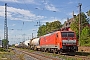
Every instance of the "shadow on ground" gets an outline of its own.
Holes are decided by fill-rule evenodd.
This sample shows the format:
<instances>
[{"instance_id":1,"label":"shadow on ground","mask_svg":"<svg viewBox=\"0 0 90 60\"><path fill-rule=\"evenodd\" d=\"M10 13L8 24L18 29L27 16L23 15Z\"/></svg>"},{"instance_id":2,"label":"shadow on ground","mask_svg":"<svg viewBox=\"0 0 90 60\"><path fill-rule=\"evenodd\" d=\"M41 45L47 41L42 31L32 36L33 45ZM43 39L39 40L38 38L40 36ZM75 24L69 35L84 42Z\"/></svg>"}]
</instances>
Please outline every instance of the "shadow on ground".
<instances>
[{"instance_id":1,"label":"shadow on ground","mask_svg":"<svg viewBox=\"0 0 90 60\"><path fill-rule=\"evenodd\" d=\"M76 55L85 56L90 56L90 52L76 52Z\"/></svg>"}]
</instances>

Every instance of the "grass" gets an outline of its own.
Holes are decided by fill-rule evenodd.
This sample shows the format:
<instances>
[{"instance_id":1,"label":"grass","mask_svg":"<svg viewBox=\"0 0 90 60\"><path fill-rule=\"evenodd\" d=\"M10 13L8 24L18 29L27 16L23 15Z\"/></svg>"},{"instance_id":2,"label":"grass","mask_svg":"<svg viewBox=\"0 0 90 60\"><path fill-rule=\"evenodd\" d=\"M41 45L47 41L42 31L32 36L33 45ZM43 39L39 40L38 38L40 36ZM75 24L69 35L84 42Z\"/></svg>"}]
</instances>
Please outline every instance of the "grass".
<instances>
[{"instance_id":1,"label":"grass","mask_svg":"<svg viewBox=\"0 0 90 60\"><path fill-rule=\"evenodd\" d=\"M24 54L18 54L14 51L11 49L7 49L10 51L6 51L5 49L0 49L0 60L13 60L15 57L15 59L26 60L24 58Z\"/></svg>"},{"instance_id":2,"label":"grass","mask_svg":"<svg viewBox=\"0 0 90 60\"><path fill-rule=\"evenodd\" d=\"M0 51L0 60L12 60L12 56L16 55L15 54L10 48L8 50L3 48L1 48Z\"/></svg>"},{"instance_id":3,"label":"grass","mask_svg":"<svg viewBox=\"0 0 90 60\"><path fill-rule=\"evenodd\" d=\"M25 54L18 54L17 57L21 60L25 60L24 55Z\"/></svg>"},{"instance_id":4,"label":"grass","mask_svg":"<svg viewBox=\"0 0 90 60\"><path fill-rule=\"evenodd\" d=\"M6 56L12 54L8 52L0 52L0 60L4 60L2 59L7 60L11 60L11 58Z\"/></svg>"},{"instance_id":5,"label":"grass","mask_svg":"<svg viewBox=\"0 0 90 60\"><path fill-rule=\"evenodd\" d=\"M34 52L34 50L27 50L30 52Z\"/></svg>"}]
</instances>

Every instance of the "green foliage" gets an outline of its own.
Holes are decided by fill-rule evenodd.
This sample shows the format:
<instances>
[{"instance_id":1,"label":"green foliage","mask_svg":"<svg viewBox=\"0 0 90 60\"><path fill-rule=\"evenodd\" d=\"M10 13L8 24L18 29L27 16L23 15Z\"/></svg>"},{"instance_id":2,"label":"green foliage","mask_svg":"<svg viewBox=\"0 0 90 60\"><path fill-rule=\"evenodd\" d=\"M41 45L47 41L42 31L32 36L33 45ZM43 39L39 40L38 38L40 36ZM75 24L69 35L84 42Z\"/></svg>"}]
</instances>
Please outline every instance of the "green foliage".
<instances>
[{"instance_id":1,"label":"green foliage","mask_svg":"<svg viewBox=\"0 0 90 60\"><path fill-rule=\"evenodd\" d=\"M60 21L56 21L49 23L50 22L46 22L46 25L43 25L39 27L38 34L37 36L41 36L53 31L60 29L62 26Z\"/></svg>"},{"instance_id":2,"label":"green foliage","mask_svg":"<svg viewBox=\"0 0 90 60\"><path fill-rule=\"evenodd\" d=\"M12 44L12 47L15 47L15 44Z\"/></svg>"},{"instance_id":3,"label":"green foliage","mask_svg":"<svg viewBox=\"0 0 90 60\"><path fill-rule=\"evenodd\" d=\"M87 10L87 15L90 16L90 9L88 12Z\"/></svg>"},{"instance_id":4,"label":"green foliage","mask_svg":"<svg viewBox=\"0 0 90 60\"><path fill-rule=\"evenodd\" d=\"M6 51L4 48L0 48L1 53L2 52L6 52Z\"/></svg>"},{"instance_id":5,"label":"green foliage","mask_svg":"<svg viewBox=\"0 0 90 60\"><path fill-rule=\"evenodd\" d=\"M87 16L83 13L81 13L81 34L80 41L79 38L79 14L74 18L75 22L74 20L73 23L72 22L70 28L74 31L76 32L77 39L78 39L81 44L81 45L85 45L86 43L84 42L87 40L88 40L90 36L88 38L87 34L88 36L89 35L89 31L86 29L89 29L85 26L88 26L89 22L88 23ZM83 30L85 31L82 31ZM85 34L86 34L86 35L85 35ZM85 41L84 41L84 40L85 40Z\"/></svg>"},{"instance_id":6,"label":"green foliage","mask_svg":"<svg viewBox=\"0 0 90 60\"><path fill-rule=\"evenodd\" d=\"M78 22L78 17L76 17L74 22L71 23L70 28L74 31L76 32L77 39L79 36L79 30L78 32L79 28L78 25L79 27Z\"/></svg>"},{"instance_id":7,"label":"green foliage","mask_svg":"<svg viewBox=\"0 0 90 60\"><path fill-rule=\"evenodd\" d=\"M75 22L74 20L73 23L72 22L70 28L77 33L76 34L77 38L79 38L79 14L74 18ZM87 16L83 13L81 13L81 30L86 26L89 24L87 20Z\"/></svg>"},{"instance_id":8,"label":"green foliage","mask_svg":"<svg viewBox=\"0 0 90 60\"><path fill-rule=\"evenodd\" d=\"M3 39L2 41L4 49L5 47L6 49L8 42L8 40L7 39Z\"/></svg>"},{"instance_id":9,"label":"green foliage","mask_svg":"<svg viewBox=\"0 0 90 60\"><path fill-rule=\"evenodd\" d=\"M87 26L83 28L85 29L82 30L80 41L81 39L81 45L84 46L90 46L90 28Z\"/></svg>"},{"instance_id":10,"label":"green foliage","mask_svg":"<svg viewBox=\"0 0 90 60\"><path fill-rule=\"evenodd\" d=\"M90 24L90 10L86 12L88 16L88 21Z\"/></svg>"}]
</instances>

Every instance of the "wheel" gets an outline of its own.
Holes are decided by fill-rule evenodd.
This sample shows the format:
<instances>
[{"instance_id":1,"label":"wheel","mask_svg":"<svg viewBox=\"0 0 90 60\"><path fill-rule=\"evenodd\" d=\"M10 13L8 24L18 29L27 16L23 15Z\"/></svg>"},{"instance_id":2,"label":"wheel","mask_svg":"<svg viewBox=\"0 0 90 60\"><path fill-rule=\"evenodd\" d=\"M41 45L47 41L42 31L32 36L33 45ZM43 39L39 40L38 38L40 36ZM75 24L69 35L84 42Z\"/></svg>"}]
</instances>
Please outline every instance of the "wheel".
<instances>
[{"instance_id":1,"label":"wheel","mask_svg":"<svg viewBox=\"0 0 90 60\"><path fill-rule=\"evenodd\" d=\"M59 49L58 54L62 55L62 50L60 50Z\"/></svg>"},{"instance_id":2,"label":"wheel","mask_svg":"<svg viewBox=\"0 0 90 60\"><path fill-rule=\"evenodd\" d=\"M55 54L55 49L53 49L53 54Z\"/></svg>"}]
</instances>

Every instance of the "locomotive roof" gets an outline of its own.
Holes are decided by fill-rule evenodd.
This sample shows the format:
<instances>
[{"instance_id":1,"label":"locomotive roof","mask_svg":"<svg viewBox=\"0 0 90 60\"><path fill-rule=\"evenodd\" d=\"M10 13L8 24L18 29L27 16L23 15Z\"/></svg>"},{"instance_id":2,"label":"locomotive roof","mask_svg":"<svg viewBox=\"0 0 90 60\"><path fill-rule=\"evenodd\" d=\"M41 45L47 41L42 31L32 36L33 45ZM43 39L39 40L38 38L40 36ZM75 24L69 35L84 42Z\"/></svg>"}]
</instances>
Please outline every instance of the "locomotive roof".
<instances>
[{"instance_id":1,"label":"locomotive roof","mask_svg":"<svg viewBox=\"0 0 90 60\"><path fill-rule=\"evenodd\" d=\"M48 36L54 33L61 32L74 32L72 31L56 31L54 32L41 36L42 37Z\"/></svg>"},{"instance_id":2,"label":"locomotive roof","mask_svg":"<svg viewBox=\"0 0 90 60\"><path fill-rule=\"evenodd\" d=\"M60 31L63 32L75 32L73 31Z\"/></svg>"}]
</instances>

